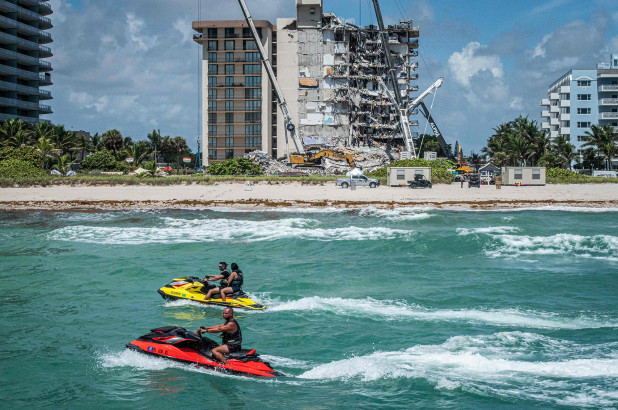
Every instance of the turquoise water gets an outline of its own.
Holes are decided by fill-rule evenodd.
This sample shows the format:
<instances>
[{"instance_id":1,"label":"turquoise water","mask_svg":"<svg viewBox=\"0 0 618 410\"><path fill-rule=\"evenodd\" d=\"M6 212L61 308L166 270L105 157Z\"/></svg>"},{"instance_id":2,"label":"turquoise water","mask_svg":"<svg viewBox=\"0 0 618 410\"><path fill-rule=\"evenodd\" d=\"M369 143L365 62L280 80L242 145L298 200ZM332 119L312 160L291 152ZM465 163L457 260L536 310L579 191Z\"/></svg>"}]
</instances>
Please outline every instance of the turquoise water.
<instances>
[{"instance_id":1,"label":"turquoise water","mask_svg":"<svg viewBox=\"0 0 618 410\"><path fill-rule=\"evenodd\" d=\"M1 336L0 407L130 408L213 407L281 408L436 407L463 408L618 407L618 211L551 209L499 212L452 211L417 208L386 210L368 209L360 211L286 209L258 212L209 209L83 213L18 212L0 213ZM226 375L125 350L125 344L156 326L178 325L193 329L222 322L222 309L183 302L165 302L155 291L177 275L215 273L218 261L237 262L245 274L245 289L253 299L269 305L263 312L235 311L243 330L244 347L255 348L286 378L271 380Z\"/></svg>"}]
</instances>

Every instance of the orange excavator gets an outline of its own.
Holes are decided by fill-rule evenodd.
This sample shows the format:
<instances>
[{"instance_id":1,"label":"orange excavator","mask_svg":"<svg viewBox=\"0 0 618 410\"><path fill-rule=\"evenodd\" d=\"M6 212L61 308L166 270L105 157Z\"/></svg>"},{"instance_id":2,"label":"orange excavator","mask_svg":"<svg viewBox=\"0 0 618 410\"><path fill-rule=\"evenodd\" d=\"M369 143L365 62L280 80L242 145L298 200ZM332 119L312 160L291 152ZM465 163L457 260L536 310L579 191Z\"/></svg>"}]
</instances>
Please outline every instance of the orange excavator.
<instances>
[{"instance_id":1,"label":"orange excavator","mask_svg":"<svg viewBox=\"0 0 618 410\"><path fill-rule=\"evenodd\" d=\"M351 154L328 149L324 149L312 154L308 153L303 155L299 154L290 154L290 163L293 165L316 166L321 164L322 157L335 158L333 159L343 160L347 161L351 169L355 169L355 162Z\"/></svg>"}]
</instances>

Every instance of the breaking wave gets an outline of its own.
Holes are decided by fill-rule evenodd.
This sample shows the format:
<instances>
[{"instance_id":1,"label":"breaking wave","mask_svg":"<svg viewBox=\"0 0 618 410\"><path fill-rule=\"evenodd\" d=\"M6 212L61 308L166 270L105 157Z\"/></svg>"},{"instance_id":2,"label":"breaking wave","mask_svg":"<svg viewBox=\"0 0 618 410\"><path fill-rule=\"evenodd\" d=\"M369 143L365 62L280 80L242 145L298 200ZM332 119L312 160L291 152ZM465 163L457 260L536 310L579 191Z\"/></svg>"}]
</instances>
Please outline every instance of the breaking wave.
<instances>
[{"instance_id":1,"label":"breaking wave","mask_svg":"<svg viewBox=\"0 0 618 410\"><path fill-rule=\"evenodd\" d=\"M503 234L515 232L519 231L519 228L510 226L498 226L496 227L492 227L470 228L457 228L457 232L459 236L464 236L476 234Z\"/></svg>"},{"instance_id":2,"label":"breaking wave","mask_svg":"<svg viewBox=\"0 0 618 410\"><path fill-rule=\"evenodd\" d=\"M514 309L429 309L416 305L410 305L403 302L393 301L381 301L370 298L362 299L327 298L315 296L292 301L265 301L268 312L289 311L326 311L344 316L359 316L373 318L377 320L409 318L413 320L426 321L456 321L472 323L481 323L496 326L511 326L527 328L564 329L590 329L608 327L618 327L618 320L606 318L584 317L567 317L551 313Z\"/></svg>"},{"instance_id":3,"label":"breaking wave","mask_svg":"<svg viewBox=\"0 0 618 410\"><path fill-rule=\"evenodd\" d=\"M618 262L618 237L606 235L585 236L570 234L557 234L552 236L498 235L494 237L498 244L497 246L488 248L485 254L491 257L509 257L514 258L526 255L565 255L583 258L591 258Z\"/></svg>"},{"instance_id":4,"label":"breaking wave","mask_svg":"<svg viewBox=\"0 0 618 410\"><path fill-rule=\"evenodd\" d=\"M48 237L52 240L105 244L135 245L153 243L169 244L178 243L231 241L238 242L248 242L269 241L293 238L320 241L370 241L395 239L410 240L414 234L412 230L393 229L382 227L368 227L364 228L352 226L333 228L320 228L321 223L317 220L301 218L291 218L262 221L227 219L195 219L191 220L168 218L163 218L163 225L156 227L106 227L81 225L64 227L50 232Z\"/></svg>"},{"instance_id":5,"label":"breaking wave","mask_svg":"<svg viewBox=\"0 0 618 410\"><path fill-rule=\"evenodd\" d=\"M427 211L435 210L435 208L421 207L406 207L390 209L379 209L371 206L359 211L359 216L380 218L392 221L419 220L429 219L432 215Z\"/></svg>"},{"instance_id":6,"label":"breaking wave","mask_svg":"<svg viewBox=\"0 0 618 410\"><path fill-rule=\"evenodd\" d=\"M307 379L337 379L345 381L361 380L365 382L390 378L412 378L425 379L440 389L460 389L474 394L504 397L511 399L528 399L561 405L590 406L615 406L618 402L618 343L610 343L592 346L585 346L532 333L516 332L505 332L490 335L474 336L455 336L438 345L417 345L402 351L378 352L319 365L297 377Z\"/></svg>"}]
</instances>

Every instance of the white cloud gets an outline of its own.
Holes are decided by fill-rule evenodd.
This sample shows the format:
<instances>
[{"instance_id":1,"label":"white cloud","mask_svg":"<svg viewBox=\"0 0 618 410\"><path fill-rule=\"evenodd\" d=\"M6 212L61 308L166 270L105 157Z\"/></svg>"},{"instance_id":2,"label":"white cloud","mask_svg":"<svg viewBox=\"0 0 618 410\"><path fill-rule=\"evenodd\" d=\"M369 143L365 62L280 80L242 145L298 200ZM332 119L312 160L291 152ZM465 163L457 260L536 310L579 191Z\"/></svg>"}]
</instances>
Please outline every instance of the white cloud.
<instances>
[{"instance_id":1,"label":"white cloud","mask_svg":"<svg viewBox=\"0 0 618 410\"><path fill-rule=\"evenodd\" d=\"M173 28L177 30L180 34L183 40L182 41L189 44L192 40L194 31L191 29L192 19L177 18L173 24Z\"/></svg>"},{"instance_id":2,"label":"white cloud","mask_svg":"<svg viewBox=\"0 0 618 410\"><path fill-rule=\"evenodd\" d=\"M568 70L574 68L574 65L578 62L579 58L577 57L563 57L563 58L552 60L547 63L547 68L551 71L563 71Z\"/></svg>"},{"instance_id":3,"label":"white cloud","mask_svg":"<svg viewBox=\"0 0 618 410\"><path fill-rule=\"evenodd\" d=\"M544 47L547 43L552 37L554 33L550 33L550 34L545 35L542 39L534 48L531 54L532 58L541 57L545 57L546 51Z\"/></svg>"},{"instance_id":4,"label":"white cloud","mask_svg":"<svg viewBox=\"0 0 618 410\"><path fill-rule=\"evenodd\" d=\"M145 24L144 20L138 18L132 13L128 13L127 16L128 32L129 30L130 39L137 44L138 48L142 50L147 50L151 48L156 44L157 36L150 33L148 35L145 30Z\"/></svg>"},{"instance_id":5,"label":"white cloud","mask_svg":"<svg viewBox=\"0 0 618 410\"><path fill-rule=\"evenodd\" d=\"M544 4L534 7L530 12L531 15L534 15L548 12L553 10L554 9L564 5L570 2L570 0L552 0Z\"/></svg>"},{"instance_id":6,"label":"white cloud","mask_svg":"<svg viewBox=\"0 0 618 410\"><path fill-rule=\"evenodd\" d=\"M489 71L496 78L502 78L503 74L503 67L499 57L495 55L477 55L477 52L487 47L477 42L471 42L463 48L461 53L456 52L451 55L448 60L449 68L455 79L458 83L465 86L469 86L471 78L481 71Z\"/></svg>"}]
</instances>

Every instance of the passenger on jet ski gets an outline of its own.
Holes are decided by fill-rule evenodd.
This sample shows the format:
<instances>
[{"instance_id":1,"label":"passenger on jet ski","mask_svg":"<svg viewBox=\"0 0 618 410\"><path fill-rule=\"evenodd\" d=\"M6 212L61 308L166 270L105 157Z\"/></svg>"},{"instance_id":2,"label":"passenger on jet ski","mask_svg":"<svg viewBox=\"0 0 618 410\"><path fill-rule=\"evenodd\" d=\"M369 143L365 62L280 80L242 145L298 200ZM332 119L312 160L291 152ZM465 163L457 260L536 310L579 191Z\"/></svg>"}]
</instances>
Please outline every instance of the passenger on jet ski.
<instances>
[{"instance_id":1,"label":"passenger on jet ski","mask_svg":"<svg viewBox=\"0 0 618 410\"><path fill-rule=\"evenodd\" d=\"M230 294L235 293L241 291L241 287L243 283L243 274L236 263L232 263L231 266L232 272L227 279L228 286L221 288L220 293L222 301L225 302L226 300L225 294Z\"/></svg>"},{"instance_id":2,"label":"passenger on jet ski","mask_svg":"<svg viewBox=\"0 0 618 410\"><path fill-rule=\"evenodd\" d=\"M222 333L223 340L221 345L212 349L212 354L216 360L227 365L228 363L225 358L224 354L239 352L241 350L242 334L239 324L233 317L233 309L230 307L226 307L223 312L223 317L227 322L224 324L207 327L201 327L197 330L197 334L199 335L205 332L212 333Z\"/></svg>"},{"instance_id":3,"label":"passenger on jet ski","mask_svg":"<svg viewBox=\"0 0 618 410\"><path fill-rule=\"evenodd\" d=\"M217 288L217 286L210 288L206 294L206 299L209 299L223 288L227 286L227 280L230 275L226 262L220 262L219 265L220 274L216 275L207 275L204 279L205 286L204 289L210 286L206 282L221 280L221 286Z\"/></svg>"}]
</instances>

